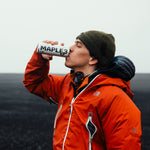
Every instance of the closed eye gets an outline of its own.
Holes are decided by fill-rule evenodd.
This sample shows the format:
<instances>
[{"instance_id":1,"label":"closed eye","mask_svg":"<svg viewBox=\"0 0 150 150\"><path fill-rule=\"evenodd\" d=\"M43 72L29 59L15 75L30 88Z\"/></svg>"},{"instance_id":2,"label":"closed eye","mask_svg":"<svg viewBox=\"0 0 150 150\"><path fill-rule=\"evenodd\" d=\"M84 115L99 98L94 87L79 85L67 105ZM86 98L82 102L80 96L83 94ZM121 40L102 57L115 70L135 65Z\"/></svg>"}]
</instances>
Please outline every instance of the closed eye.
<instances>
[{"instance_id":1,"label":"closed eye","mask_svg":"<svg viewBox=\"0 0 150 150\"><path fill-rule=\"evenodd\" d=\"M76 40L75 43L78 48L81 48L83 45L84 44L80 41Z\"/></svg>"}]
</instances>

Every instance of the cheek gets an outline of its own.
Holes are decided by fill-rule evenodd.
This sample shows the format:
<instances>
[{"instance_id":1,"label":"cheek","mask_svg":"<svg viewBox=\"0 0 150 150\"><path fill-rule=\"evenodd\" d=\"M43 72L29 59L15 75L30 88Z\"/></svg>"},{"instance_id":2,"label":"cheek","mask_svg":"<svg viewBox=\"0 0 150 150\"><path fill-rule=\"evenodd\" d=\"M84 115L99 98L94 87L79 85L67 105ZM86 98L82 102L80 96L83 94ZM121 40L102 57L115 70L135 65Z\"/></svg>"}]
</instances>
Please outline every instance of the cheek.
<instances>
[{"instance_id":1,"label":"cheek","mask_svg":"<svg viewBox=\"0 0 150 150\"><path fill-rule=\"evenodd\" d=\"M88 50L83 49L81 53L81 48L80 50L76 49L78 50L74 50L74 51L70 53L69 57L66 58L66 64L71 65L76 65L74 64L78 65L82 65L87 64L90 58L90 55Z\"/></svg>"},{"instance_id":2,"label":"cheek","mask_svg":"<svg viewBox=\"0 0 150 150\"><path fill-rule=\"evenodd\" d=\"M84 53L79 53L81 54L75 54L72 58L72 62L73 62L79 65L81 64L82 65L87 64L89 60L89 55Z\"/></svg>"},{"instance_id":3,"label":"cheek","mask_svg":"<svg viewBox=\"0 0 150 150\"><path fill-rule=\"evenodd\" d=\"M75 57L77 58L77 59L81 61L88 61L90 57L89 53L87 52L83 53L81 53Z\"/></svg>"}]
</instances>

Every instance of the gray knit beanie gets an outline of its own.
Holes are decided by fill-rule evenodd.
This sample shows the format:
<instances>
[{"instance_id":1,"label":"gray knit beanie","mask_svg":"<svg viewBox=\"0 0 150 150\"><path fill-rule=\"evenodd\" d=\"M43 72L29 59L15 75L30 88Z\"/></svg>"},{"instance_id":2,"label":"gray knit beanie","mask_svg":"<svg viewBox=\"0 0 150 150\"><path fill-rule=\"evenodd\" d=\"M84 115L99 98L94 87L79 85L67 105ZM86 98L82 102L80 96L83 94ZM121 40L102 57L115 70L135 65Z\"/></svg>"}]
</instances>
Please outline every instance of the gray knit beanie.
<instances>
[{"instance_id":1,"label":"gray knit beanie","mask_svg":"<svg viewBox=\"0 0 150 150\"><path fill-rule=\"evenodd\" d=\"M108 68L112 61L113 61L115 53L115 40L112 34L108 34L100 31L91 30L91 31L84 32L80 34L80 35L76 37L76 39L80 39L89 51L91 56L97 59L98 61L97 68Z\"/></svg>"}]
</instances>

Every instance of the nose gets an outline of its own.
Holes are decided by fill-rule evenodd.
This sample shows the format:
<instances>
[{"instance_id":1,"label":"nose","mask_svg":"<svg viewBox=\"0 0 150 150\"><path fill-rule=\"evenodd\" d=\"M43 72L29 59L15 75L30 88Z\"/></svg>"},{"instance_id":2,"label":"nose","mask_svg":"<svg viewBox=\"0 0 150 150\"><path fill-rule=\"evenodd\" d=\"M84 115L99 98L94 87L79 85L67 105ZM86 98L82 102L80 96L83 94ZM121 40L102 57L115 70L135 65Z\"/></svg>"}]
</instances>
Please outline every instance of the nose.
<instances>
[{"instance_id":1,"label":"nose","mask_svg":"<svg viewBox=\"0 0 150 150\"><path fill-rule=\"evenodd\" d=\"M73 45L71 46L70 47L70 52L74 51L73 50L73 46L75 46Z\"/></svg>"}]
</instances>

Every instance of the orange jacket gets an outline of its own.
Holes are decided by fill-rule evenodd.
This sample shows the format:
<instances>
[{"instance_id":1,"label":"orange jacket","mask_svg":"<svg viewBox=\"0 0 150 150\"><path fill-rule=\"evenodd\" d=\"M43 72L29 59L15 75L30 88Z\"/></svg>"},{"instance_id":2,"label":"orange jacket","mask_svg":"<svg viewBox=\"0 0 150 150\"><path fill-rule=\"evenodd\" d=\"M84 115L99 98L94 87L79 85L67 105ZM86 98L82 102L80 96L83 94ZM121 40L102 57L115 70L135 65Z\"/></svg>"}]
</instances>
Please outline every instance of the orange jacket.
<instances>
[{"instance_id":1,"label":"orange jacket","mask_svg":"<svg viewBox=\"0 0 150 150\"><path fill-rule=\"evenodd\" d=\"M70 73L64 76L52 75L48 75L49 69L49 62L42 59L41 55L36 53L35 51L31 59L28 63L25 73L24 78L24 84L30 92L40 96L49 101L53 101L58 103L58 108L54 123L53 150L141 150L141 113L132 101L130 97L134 96L133 95L130 90L130 83L122 80L118 78L111 78L103 74L97 76L78 94L76 98L74 98L74 92L71 83ZM84 81L85 85L87 83L88 77Z\"/></svg>"}]
</instances>

